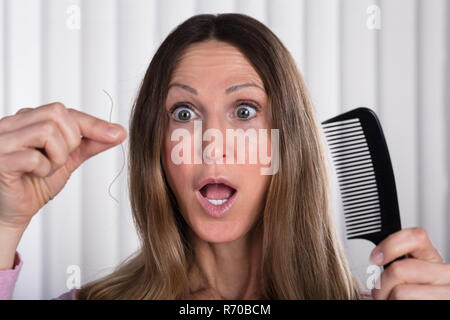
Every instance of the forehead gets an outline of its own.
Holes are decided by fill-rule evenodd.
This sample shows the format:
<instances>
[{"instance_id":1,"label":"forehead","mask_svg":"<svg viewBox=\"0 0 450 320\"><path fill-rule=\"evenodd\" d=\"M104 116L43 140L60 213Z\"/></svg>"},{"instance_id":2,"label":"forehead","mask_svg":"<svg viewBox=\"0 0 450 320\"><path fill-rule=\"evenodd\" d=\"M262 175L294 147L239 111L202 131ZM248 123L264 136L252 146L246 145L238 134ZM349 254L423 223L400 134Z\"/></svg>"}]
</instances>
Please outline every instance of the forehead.
<instances>
[{"instance_id":1,"label":"forehead","mask_svg":"<svg viewBox=\"0 0 450 320\"><path fill-rule=\"evenodd\" d=\"M215 40L209 40L190 45L181 56L172 76L172 82L179 82L196 85L209 84L215 84L223 86L232 85L238 83L253 83L258 85L264 87L262 80L245 55L239 49L228 43Z\"/></svg>"}]
</instances>

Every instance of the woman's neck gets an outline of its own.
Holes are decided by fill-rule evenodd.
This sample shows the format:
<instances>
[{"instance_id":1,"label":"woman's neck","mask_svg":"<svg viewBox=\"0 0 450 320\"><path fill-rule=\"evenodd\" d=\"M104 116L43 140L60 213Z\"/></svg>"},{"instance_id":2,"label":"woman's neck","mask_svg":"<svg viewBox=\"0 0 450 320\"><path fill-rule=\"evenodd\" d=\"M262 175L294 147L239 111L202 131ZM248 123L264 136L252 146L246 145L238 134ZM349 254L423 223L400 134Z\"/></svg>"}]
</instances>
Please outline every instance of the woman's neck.
<instances>
[{"instance_id":1,"label":"woman's neck","mask_svg":"<svg viewBox=\"0 0 450 320\"><path fill-rule=\"evenodd\" d=\"M191 283L192 299L261 299L261 286L262 236L260 230L254 229L243 237L228 243L209 243L202 240L193 234L191 237L191 243L194 249L194 257L189 274L189 279Z\"/></svg>"}]
</instances>

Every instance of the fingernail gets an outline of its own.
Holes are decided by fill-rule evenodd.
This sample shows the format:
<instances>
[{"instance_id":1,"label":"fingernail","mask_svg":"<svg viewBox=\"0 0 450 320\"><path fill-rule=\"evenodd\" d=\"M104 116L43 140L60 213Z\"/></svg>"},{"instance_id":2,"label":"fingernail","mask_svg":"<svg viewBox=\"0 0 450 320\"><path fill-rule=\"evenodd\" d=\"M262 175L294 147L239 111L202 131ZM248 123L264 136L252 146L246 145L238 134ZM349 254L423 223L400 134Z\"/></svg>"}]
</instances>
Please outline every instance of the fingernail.
<instances>
[{"instance_id":1,"label":"fingernail","mask_svg":"<svg viewBox=\"0 0 450 320\"><path fill-rule=\"evenodd\" d=\"M120 129L117 127L113 126L109 126L106 130L106 134L111 137L113 138L117 138L118 137L120 133Z\"/></svg>"},{"instance_id":2,"label":"fingernail","mask_svg":"<svg viewBox=\"0 0 450 320\"><path fill-rule=\"evenodd\" d=\"M383 253L380 251L375 251L373 255L372 256L372 261L374 264L381 265L383 261L384 257Z\"/></svg>"}]
</instances>

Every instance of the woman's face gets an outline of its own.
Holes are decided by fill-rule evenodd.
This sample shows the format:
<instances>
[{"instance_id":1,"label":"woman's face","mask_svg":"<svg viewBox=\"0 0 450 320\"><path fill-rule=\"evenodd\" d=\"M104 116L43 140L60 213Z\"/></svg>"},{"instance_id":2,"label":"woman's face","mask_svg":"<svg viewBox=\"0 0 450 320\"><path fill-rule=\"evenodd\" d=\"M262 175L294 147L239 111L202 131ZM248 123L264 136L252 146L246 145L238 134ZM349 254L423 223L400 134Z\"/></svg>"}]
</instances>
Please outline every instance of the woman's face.
<instances>
[{"instance_id":1,"label":"woman's face","mask_svg":"<svg viewBox=\"0 0 450 320\"><path fill-rule=\"evenodd\" d=\"M184 53L172 76L165 105L169 120L168 131L164 142L163 163L169 184L175 195L181 212L185 220L198 237L207 242L220 243L232 241L245 235L254 225L262 213L265 196L271 175L262 175L260 169L268 165L261 163L257 156L256 164L250 160L250 155L254 154L258 147L255 140L245 139L245 146L239 146L238 139L234 139L234 146L227 142L227 129L230 133L251 132L247 129L254 129L260 143L259 129L269 129L268 99L262 80L242 53L230 44L214 40L192 44ZM204 134L207 130L214 133L210 140L206 141ZM270 133L265 148L270 151ZM245 156L245 161L239 160L238 152ZM182 138L176 135L181 132ZM185 160L180 164L180 158Z\"/></svg>"}]
</instances>

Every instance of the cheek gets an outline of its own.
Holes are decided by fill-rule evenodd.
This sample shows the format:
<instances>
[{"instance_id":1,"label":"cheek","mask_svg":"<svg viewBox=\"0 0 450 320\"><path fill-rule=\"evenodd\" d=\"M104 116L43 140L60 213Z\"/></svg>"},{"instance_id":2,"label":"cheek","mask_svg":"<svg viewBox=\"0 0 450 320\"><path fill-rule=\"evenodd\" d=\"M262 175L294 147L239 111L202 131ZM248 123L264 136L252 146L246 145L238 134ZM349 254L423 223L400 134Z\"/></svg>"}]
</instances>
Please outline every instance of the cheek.
<instances>
[{"instance_id":1,"label":"cheek","mask_svg":"<svg viewBox=\"0 0 450 320\"><path fill-rule=\"evenodd\" d=\"M238 211L242 213L241 218L244 218L248 226L246 227L251 227L263 212L265 203L265 198L272 176L273 175L266 175L262 174L263 168L268 168L271 164L261 164L261 158L257 159L258 164L250 164L249 159L249 155L247 152L246 156L247 164L236 165L236 176L240 177L240 188L242 198L239 202L239 206ZM271 149L270 133L269 132L264 146L260 144L258 138L258 147L254 146L255 150L259 150L262 146L266 151L266 155L270 157Z\"/></svg>"},{"instance_id":2,"label":"cheek","mask_svg":"<svg viewBox=\"0 0 450 320\"><path fill-rule=\"evenodd\" d=\"M174 193L178 201L183 198L183 195L186 195L187 192L192 191L191 185L191 181L193 181L194 171L192 165L186 164L180 164L178 165L173 162L171 158L171 152L173 148L178 142L173 142L168 139L164 142L163 159L163 164L164 168L168 181L169 185Z\"/></svg>"},{"instance_id":3,"label":"cheek","mask_svg":"<svg viewBox=\"0 0 450 320\"><path fill-rule=\"evenodd\" d=\"M245 212L249 215L256 215L260 213L264 206L264 201L265 195L272 176L260 174L261 166L255 165L240 165L237 173L243 183L241 185L240 190L243 197L240 202L242 212Z\"/></svg>"}]
</instances>

